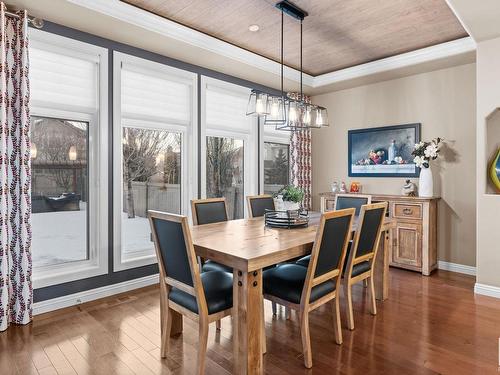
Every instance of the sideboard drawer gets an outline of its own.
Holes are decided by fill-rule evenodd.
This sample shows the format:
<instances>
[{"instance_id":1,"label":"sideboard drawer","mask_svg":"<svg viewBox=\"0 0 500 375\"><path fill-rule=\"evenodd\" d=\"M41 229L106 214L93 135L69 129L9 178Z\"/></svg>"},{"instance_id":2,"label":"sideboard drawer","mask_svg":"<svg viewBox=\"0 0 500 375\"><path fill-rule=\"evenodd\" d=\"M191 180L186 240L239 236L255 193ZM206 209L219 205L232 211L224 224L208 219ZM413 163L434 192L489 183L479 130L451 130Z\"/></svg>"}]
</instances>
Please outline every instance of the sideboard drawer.
<instances>
[{"instance_id":1,"label":"sideboard drawer","mask_svg":"<svg viewBox=\"0 0 500 375\"><path fill-rule=\"evenodd\" d=\"M422 219L422 204L416 204L398 203L394 203L393 216L396 218L419 219Z\"/></svg>"}]
</instances>

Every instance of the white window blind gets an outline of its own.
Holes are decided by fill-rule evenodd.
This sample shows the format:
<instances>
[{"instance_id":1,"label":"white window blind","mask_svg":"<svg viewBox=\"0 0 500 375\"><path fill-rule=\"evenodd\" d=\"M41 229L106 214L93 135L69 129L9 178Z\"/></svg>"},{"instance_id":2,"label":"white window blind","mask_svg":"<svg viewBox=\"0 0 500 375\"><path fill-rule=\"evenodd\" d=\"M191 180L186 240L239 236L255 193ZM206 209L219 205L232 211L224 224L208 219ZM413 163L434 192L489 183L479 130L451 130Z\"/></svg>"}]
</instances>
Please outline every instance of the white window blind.
<instances>
[{"instance_id":1,"label":"white window blind","mask_svg":"<svg viewBox=\"0 0 500 375\"><path fill-rule=\"evenodd\" d=\"M30 76L31 96L32 104L44 106L59 106L79 107L87 109L94 109L98 108L98 62L91 59L85 59L64 54L60 52L51 51L34 47L30 47Z\"/></svg>"},{"instance_id":2,"label":"white window blind","mask_svg":"<svg viewBox=\"0 0 500 375\"><path fill-rule=\"evenodd\" d=\"M149 119L159 121L165 121L170 123L189 124L191 116L191 81L184 79L171 76L153 70L146 72L129 64L123 64L121 72L121 106L122 118L130 118Z\"/></svg>"},{"instance_id":3,"label":"white window blind","mask_svg":"<svg viewBox=\"0 0 500 375\"><path fill-rule=\"evenodd\" d=\"M227 90L214 85L207 85L206 90L206 125L208 129L216 129L243 132L248 134L252 133L252 128L255 124L252 117L246 115L247 105L250 90L241 90L237 91Z\"/></svg>"}]
</instances>

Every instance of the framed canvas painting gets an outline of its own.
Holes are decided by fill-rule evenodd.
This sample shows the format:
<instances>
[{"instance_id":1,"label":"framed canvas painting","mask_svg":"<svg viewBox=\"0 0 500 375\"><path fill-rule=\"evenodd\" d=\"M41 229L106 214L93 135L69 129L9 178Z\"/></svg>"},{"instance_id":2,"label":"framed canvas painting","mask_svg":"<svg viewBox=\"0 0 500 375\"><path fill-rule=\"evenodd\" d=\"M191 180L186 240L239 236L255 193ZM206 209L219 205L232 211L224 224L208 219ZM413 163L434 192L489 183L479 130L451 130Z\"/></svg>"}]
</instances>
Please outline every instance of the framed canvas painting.
<instances>
[{"instance_id":1,"label":"framed canvas painting","mask_svg":"<svg viewBox=\"0 0 500 375\"><path fill-rule=\"evenodd\" d=\"M351 177L418 177L420 171L413 162L412 152L416 143L420 143L421 123L410 124L353 130L348 131L348 175Z\"/></svg>"}]
</instances>

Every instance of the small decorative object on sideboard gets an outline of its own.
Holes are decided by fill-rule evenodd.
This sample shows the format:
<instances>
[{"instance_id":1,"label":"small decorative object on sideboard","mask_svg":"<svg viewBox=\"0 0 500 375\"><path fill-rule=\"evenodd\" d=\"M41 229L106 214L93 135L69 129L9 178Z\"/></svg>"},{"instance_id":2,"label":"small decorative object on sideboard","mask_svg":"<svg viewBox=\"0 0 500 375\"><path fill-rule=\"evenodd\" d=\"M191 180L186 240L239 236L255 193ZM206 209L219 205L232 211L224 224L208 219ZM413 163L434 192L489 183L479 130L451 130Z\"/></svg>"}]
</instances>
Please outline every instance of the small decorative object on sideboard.
<instances>
[{"instance_id":1,"label":"small decorative object on sideboard","mask_svg":"<svg viewBox=\"0 0 500 375\"><path fill-rule=\"evenodd\" d=\"M338 192L343 193L347 193L347 188L345 182L342 182L341 184L340 191Z\"/></svg>"},{"instance_id":2,"label":"small decorative object on sideboard","mask_svg":"<svg viewBox=\"0 0 500 375\"><path fill-rule=\"evenodd\" d=\"M335 180L332 184L331 188L331 192L334 193L338 193L339 191L339 187L337 182Z\"/></svg>"},{"instance_id":3,"label":"small decorative object on sideboard","mask_svg":"<svg viewBox=\"0 0 500 375\"><path fill-rule=\"evenodd\" d=\"M417 196L417 187L415 183L411 182L411 180L406 180L406 181L402 188L402 195L406 196L413 197Z\"/></svg>"},{"instance_id":4,"label":"small decorative object on sideboard","mask_svg":"<svg viewBox=\"0 0 500 375\"><path fill-rule=\"evenodd\" d=\"M496 155L493 159L490 166L489 170L489 174L491 181L496 189L498 194L499 192L500 194L500 148L496 151Z\"/></svg>"},{"instance_id":5,"label":"small decorative object on sideboard","mask_svg":"<svg viewBox=\"0 0 500 375\"><path fill-rule=\"evenodd\" d=\"M420 168L419 189L419 197L433 197L433 179L430 161L437 159L439 155L441 144L443 143L443 139L438 137L430 141L416 143L412 154L414 157L414 162L417 167Z\"/></svg>"},{"instance_id":6,"label":"small decorative object on sideboard","mask_svg":"<svg viewBox=\"0 0 500 375\"><path fill-rule=\"evenodd\" d=\"M287 185L280 190L275 194L276 198L275 202L276 208L279 211L299 210L302 201L304 197L304 193L302 189L299 188L292 185Z\"/></svg>"},{"instance_id":7,"label":"small decorative object on sideboard","mask_svg":"<svg viewBox=\"0 0 500 375\"><path fill-rule=\"evenodd\" d=\"M350 193L360 193L361 191L361 183L357 182L352 182L350 186Z\"/></svg>"}]
</instances>

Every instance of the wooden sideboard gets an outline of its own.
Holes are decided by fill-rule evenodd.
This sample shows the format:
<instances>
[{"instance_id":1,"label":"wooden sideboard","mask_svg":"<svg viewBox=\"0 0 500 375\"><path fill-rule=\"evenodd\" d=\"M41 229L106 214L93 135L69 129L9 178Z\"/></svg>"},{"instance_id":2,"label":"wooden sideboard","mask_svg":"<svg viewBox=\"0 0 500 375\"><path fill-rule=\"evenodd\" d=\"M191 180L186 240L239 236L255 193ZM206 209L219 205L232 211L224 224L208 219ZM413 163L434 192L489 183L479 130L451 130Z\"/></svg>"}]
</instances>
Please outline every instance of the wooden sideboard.
<instances>
[{"instance_id":1,"label":"wooden sideboard","mask_svg":"<svg viewBox=\"0 0 500 375\"><path fill-rule=\"evenodd\" d=\"M437 203L440 198L436 197L427 198L402 196L396 195L370 194L372 198L372 203L384 201L388 201L388 216L395 221L395 226L391 231L389 240L392 247L390 261L391 266L417 271L427 276L437 267ZM335 209L335 193L320 193L322 212Z\"/></svg>"}]
</instances>

